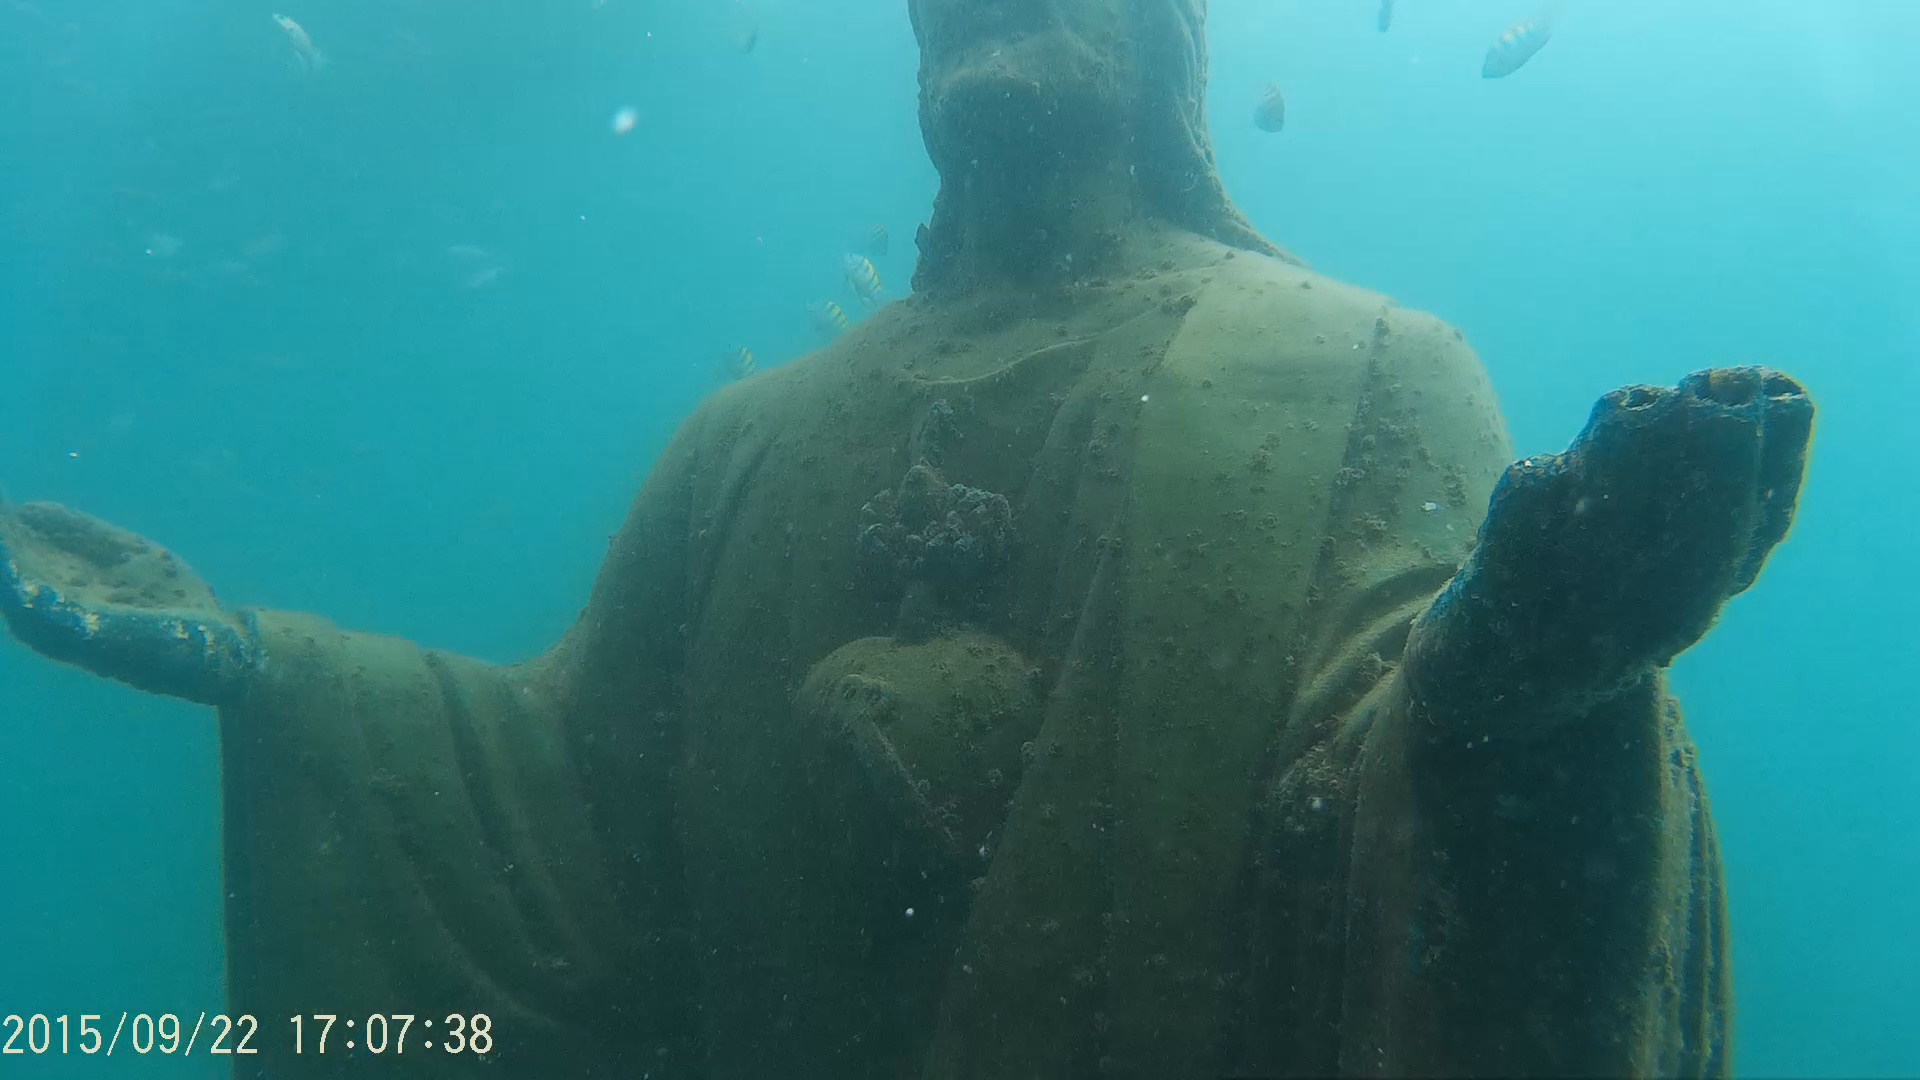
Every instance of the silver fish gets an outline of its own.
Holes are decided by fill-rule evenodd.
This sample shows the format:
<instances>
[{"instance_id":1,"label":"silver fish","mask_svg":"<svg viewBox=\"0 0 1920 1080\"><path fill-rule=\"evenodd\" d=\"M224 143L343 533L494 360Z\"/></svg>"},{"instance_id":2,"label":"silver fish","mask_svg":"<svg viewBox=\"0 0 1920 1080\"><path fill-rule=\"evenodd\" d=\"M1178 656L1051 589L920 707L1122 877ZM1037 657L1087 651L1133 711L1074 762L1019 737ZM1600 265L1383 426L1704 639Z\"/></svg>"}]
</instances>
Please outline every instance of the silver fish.
<instances>
[{"instance_id":1,"label":"silver fish","mask_svg":"<svg viewBox=\"0 0 1920 1080\"><path fill-rule=\"evenodd\" d=\"M1268 133L1277 133L1284 129L1286 110L1285 99L1277 85L1269 83L1256 103L1253 117L1256 128Z\"/></svg>"},{"instance_id":2,"label":"silver fish","mask_svg":"<svg viewBox=\"0 0 1920 1080\"><path fill-rule=\"evenodd\" d=\"M1490 47L1483 64L1483 79L1502 78L1518 70L1546 45L1551 38L1553 30L1551 20L1544 18L1532 18L1519 23L1505 31Z\"/></svg>"},{"instance_id":3,"label":"silver fish","mask_svg":"<svg viewBox=\"0 0 1920 1080\"><path fill-rule=\"evenodd\" d=\"M328 65L328 59L315 45L307 31L297 21L283 14L274 13L271 18L280 28L287 38L301 64L309 71L320 71Z\"/></svg>"}]
</instances>

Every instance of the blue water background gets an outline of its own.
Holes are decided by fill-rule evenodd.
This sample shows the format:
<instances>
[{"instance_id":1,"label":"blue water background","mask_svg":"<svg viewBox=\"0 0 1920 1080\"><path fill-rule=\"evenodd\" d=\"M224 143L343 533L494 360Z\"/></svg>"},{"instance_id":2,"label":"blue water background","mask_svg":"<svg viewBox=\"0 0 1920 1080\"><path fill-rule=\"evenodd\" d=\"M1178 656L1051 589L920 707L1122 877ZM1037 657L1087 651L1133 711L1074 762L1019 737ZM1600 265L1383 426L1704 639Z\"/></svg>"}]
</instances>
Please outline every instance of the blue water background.
<instances>
[{"instance_id":1,"label":"blue water background","mask_svg":"<svg viewBox=\"0 0 1920 1080\"><path fill-rule=\"evenodd\" d=\"M668 4L281 0L331 59L325 71L299 71L266 5L170 0L0 0L0 479L14 497L63 500L170 545L236 603L315 611L345 624L506 662L539 651L569 625L647 464L713 381L714 359L740 343L776 364L815 345L804 305L845 293L838 256L875 221L894 233L881 275L900 294L935 183L916 132L913 39L899 0ZM1402 0L1392 34L1374 32L1372 0L1215 0L1210 110L1227 187L1260 227L1318 267L1461 325L1492 371L1522 453L1563 448L1604 390L1720 364L1774 363L1805 380L1823 411L1799 525L1753 591L1675 669L1717 810L1733 899L1740 1071L1757 1076L1920 1075L1920 804L1914 577L1920 376L1920 122L1920 6L1893 0L1636 0L1570 4L1558 36L1526 69L1498 83L1478 77L1485 45L1530 9L1524 0ZM218 1010L222 1001L217 740L210 712L109 686L0 644L0 1014ZM1269 79L1290 101L1286 132L1263 136L1248 114ZM79 1058L9 1058L13 1075L79 1075ZM218 1076L209 1060L150 1059L142 1075ZM628 136L608 129L621 105L638 113ZM748 20L761 30L751 55L733 45Z\"/></svg>"}]
</instances>

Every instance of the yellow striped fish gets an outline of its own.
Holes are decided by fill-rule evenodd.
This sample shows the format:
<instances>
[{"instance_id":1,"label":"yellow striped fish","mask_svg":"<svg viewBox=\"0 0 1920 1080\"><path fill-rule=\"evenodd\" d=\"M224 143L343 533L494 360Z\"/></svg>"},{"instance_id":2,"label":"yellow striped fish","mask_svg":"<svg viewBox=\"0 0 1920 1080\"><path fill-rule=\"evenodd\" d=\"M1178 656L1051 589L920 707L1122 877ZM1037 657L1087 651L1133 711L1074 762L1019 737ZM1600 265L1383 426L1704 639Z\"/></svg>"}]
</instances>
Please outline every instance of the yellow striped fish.
<instances>
[{"instance_id":1,"label":"yellow striped fish","mask_svg":"<svg viewBox=\"0 0 1920 1080\"><path fill-rule=\"evenodd\" d=\"M833 300L829 299L809 306L809 312L815 329L829 337L836 336L848 328L849 321L844 309Z\"/></svg>"},{"instance_id":2,"label":"yellow striped fish","mask_svg":"<svg viewBox=\"0 0 1920 1080\"><path fill-rule=\"evenodd\" d=\"M721 357L716 366L721 377L730 381L742 380L754 374L757 369L755 357L749 348L741 346Z\"/></svg>"},{"instance_id":3,"label":"yellow striped fish","mask_svg":"<svg viewBox=\"0 0 1920 1080\"><path fill-rule=\"evenodd\" d=\"M870 260L858 254L848 253L843 258L843 270L849 286L862 303L871 307L880 303L884 295L884 287L875 268Z\"/></svg>"},{"instance_id":4,"label":"yellow striped fish","mask_svg":"<svg viewBox=\"0 0 1920 1080\"><path fill-rule=\"evenodd\" d=\"M1542 16L1523 21L1505 31L1490 47L1483 64L1483 79L1502 78L1516 71L1531 59L1550 40L1553 30L1553 19L1549 16Z\"/></svg>"}]
</instances>

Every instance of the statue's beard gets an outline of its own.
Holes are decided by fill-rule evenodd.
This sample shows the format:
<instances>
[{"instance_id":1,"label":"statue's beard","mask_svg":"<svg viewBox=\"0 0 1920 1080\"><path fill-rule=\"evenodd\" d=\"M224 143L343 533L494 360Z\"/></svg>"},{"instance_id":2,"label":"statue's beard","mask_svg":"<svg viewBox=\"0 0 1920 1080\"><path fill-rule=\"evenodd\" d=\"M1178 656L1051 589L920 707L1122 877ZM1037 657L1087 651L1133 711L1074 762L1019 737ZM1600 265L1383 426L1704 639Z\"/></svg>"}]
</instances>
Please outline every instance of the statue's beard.
<instances>
[{"instance_id":1,"label":"statue's beard","mask_svg":"<svg viewBox=\"0 0 1920 1080\"><path fill-rule=\"evenodd\" d=\"M930 50L923 58L921 111L926 144L942 182L934 219L921 244L923 258L915 288L943 281L977 281L989 278L1032 284L1078 279L1113 245L1116 223L1131 195L1127 127L1132 110L1130 65L1057 24L1045 30L971 39L959 48Z\"/></svg>"},{"instance_id":2,"label":"statue's beard","mask_svg":"<svg viewBox=\"0 0 1920 1080\"><path fill-rule=\"evenodd\" d=\"M1049 172L1110 156L1124 127L1125 108L1119 64L1068 33L1053 31L966 49L923 87L922 116L930 156L946 181L959 181L974 173L989 172L1016 176L1030 170Z\"/></svg>"}]
</instances>

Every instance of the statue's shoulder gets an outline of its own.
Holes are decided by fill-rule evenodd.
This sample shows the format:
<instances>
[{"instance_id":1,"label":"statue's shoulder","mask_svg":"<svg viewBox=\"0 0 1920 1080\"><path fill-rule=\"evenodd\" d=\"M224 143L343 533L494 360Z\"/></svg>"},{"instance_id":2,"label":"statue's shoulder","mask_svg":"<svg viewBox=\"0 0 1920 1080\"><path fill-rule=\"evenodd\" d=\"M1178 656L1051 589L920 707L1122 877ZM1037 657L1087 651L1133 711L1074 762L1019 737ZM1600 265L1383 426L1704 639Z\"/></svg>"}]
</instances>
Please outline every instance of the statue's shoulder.
<instances>
[{"instance_id":1,"label":"statue's shoulder","mask_svg":"<svg viewBox=\"0 0 1920 1080\"><path fill-rule=\"evenodd\" d=\"M751 375L716 386L701 399L686 422L709 446L768 438L796 429L814 430L826 418L846 418L858 411L860 379L876 362L875 357L886 355L882 339L869 325L880 318L866 320L824 347L763 366Z\"/></svg>"},{"instance_id":2,"label":"statue's shoulder","mask_svg":"<svg viewBox=\"0 0 1920 1080\"><path fill-rule=\"evenodd\" d=\"M1193 280L1192 303L1170 347L1164 375L1257 410L1282 409L1317 420L1322 427L1345 423L1365 409L1392 409L1397 425L1420 429L1430 445L1450 445L1452 458L1493 469L1505 461L1510 451L1496 396L1484 367L1459 330L1430 314L1404 307L1383 295L1259 254L1239 252L1206 260Z\"/></svg>"},{"instance_id":3,"label":"statue's shoulder","mask_svg":"<svg viewBox=\"0 0 1920 1080\"><path fill-rule=\"evenodd\" d=\"M1407 308L1381 293L1333 279L1306 268L1256 253L1230 251L1222 253L1200 277L1201 284L1182 332L1185 338L1203 340L1219 357L1249 364L1307 366L1367 363L1390 372L1418 373L1422 378L1479 384L1486 380L1483 367L1460 330L1429 313Z\"/></svg>"}]
</instances>

